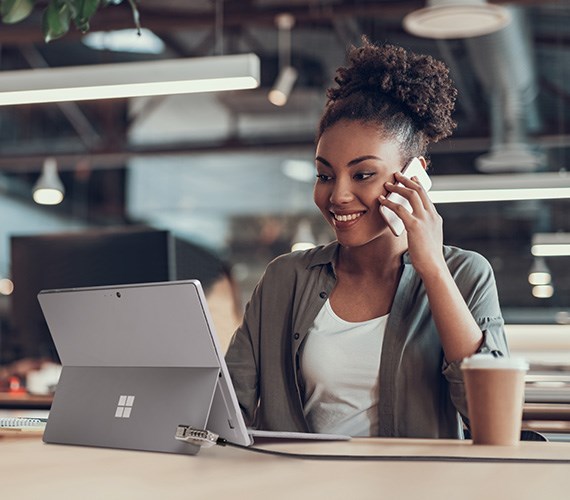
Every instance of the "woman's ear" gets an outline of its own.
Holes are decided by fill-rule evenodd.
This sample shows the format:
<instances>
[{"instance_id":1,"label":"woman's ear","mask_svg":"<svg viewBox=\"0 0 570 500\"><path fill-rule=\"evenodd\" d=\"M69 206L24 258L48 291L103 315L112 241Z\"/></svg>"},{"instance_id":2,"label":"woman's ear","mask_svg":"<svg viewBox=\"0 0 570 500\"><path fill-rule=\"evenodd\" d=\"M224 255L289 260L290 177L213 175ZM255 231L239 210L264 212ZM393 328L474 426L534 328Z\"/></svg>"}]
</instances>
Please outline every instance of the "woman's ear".
<instances>
[{"instance_id":1,"label":"woman's ear","mask_svg":"<svg viewBox=\"0 0 570 500\"><path fill-rule=\"evenodd\" d=\"M419 156L418 159L422 165L425 171L427 168L427 163L426 159L423 156Z\"/></svg>"}]
</instances>

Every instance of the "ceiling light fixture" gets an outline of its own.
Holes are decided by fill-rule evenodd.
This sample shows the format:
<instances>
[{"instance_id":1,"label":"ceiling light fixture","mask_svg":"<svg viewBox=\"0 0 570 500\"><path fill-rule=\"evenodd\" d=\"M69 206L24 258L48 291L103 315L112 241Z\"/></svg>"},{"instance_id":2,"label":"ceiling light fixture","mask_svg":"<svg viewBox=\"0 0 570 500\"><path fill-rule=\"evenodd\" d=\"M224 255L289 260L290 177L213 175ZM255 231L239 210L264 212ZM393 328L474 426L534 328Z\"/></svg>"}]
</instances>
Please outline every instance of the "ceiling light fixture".
<instances>
[{"instance_id":1,"label":"ceiling light fixture","mask_svg":"<svg viewBox=\"0 0 570 500\"><path fill-rule=\"evenodd\" d=\"M427 0L426 7L406 15L403 21L403 26L405 30L414 35L427 38L438 39L468 38L485 35L501 30L511 22L511 16L508 10L501 6L488 4L485 0Z\"/></svg>"},{"instance_id":2,"label":"ceiling light fixture","mask_svg":"<svg viewBox=\"0 0 570 500\"><path fill-rule=\"evenodd\" d=\"M532 238L531 254L538 257L570 256L570 233L559 232L561 233L535 233Z\"/></svg>"},{"instance_id":3,"label":"ceiling light fixture","mask_svg":"<svg viewBox=\"0 0 570 500\"><path fill-rule=\"evenodd\" d=\"M549 285L538 285L533 287L532 291L532 295L536 298L548 298L552 297L554 293L554 289L552 285L548 284Z\"/></svg>"},{"instance_id":4,"label":"ceiling light fixture","mask_svg":"<svg viewBox=\"0 0 570 500\"><path fill-rule=\"evenodd\" d=\"M268 95L268 100L276 106L284 106L287 102L298 76L297 70L290 66L285 66L279 73L278 77Z\"/></svg>"},{"instance_id":5,"label":"ceiling light fixture","mask_svg":"<svg viewBox=\"0 0 570 500\"><path fill-rule=\"evenodd\" d=\"M284 175L291 179L301 182L313 183L316 178L316 172L314 163L308 160L292 159L287 159L281 163L281 169Z\"/></svg>"},{"instance_id":6,"label":"ceiling light fixture","mask_svg":"<svg viewBox=\"0 0 570 500\"><path fill-rule=\"evenodd\" d=\"M43 165L42 172L33 188L33 198L36 203L44 205L57 205L63 200L65 190L57 171L57 164L55 158L46 158Z\"/></svg>"},{"instance_id":7,"label":"ceiling light fixture","mask_svg":"<svg viewBox=\"0 0 570 500\"><path fill-rule=\"evenodd\" d=\"M549 269L544 258L540 257L536 257L533 262L529 271L528 280L531 285L547 285L551 283L551 274Z\"/></svg>"},{"instance_id":8,"label":"ceiling light fixture","mask_svg":"<svg viewBox=\"0 0 570 500\"><path fill-rule=\"evenodd\" d=\"M139 30L133 29L128 29L111 31L91 32L82 37L82 43L92 49L97 50L104 50L118 52L124 52L150 54L159 54L164 52L165 46L164 42L151 31L145 28Z\"/></svg>"},{"instance_id":9,"label":"ceiling light fixture","mask_svg":"<svg viewBox=\"0 0 570 500\"><path fill-rule=\"evenodd\" d=\"M500 201L533 200L562 199L570 198L570 176L563 172L550 172L537 174L469 175L432 176L433 186L430 192L430 197L434 203L493 202Z\"/></svg>"},{"instance_id":10,"label":"ceiling light fixture","mask_svg":"<svg viewBox=\"0 0 570 500\"><path fill-rule=\"evenodd\" d=\"M302 219L299 223L293 239L291 250L292 252L296 251L307 250L316 247L315 237L312 231L310 222L306 219Z\"/></svg>"},{"instance_id":11,"label":"ceiling light fixture","mask_svg":"<svg viewBox=\"0 0 570 500\"><path fill-rule=\"evenodd\" d=\"M9 105L120 98L234 90L255 88L259 85L260 73L260 62L257 55L250 53L246 54L124 63L9 71L0 73L0 105Z\"/></svg>"},{"instance_id":12,"label":"ceiling light fixture","mask_svg":"<svg viewBox=\"0 0 570 500\"><path fill-rule=\"evenodd\" d=\"M10 279L6 278L2 278L1 280L0 278L0 294L3 295L7 296L12 294L14 289L14 285L12 281Z\"/></svg>"},{"instance_id":13,"label":"ceiling light fixture","mask_svg":"<svg viewBox=\"0 0 570 500\"><path fill-rule=\"evenodd\" d=\"M291 30L295 23L294 17L290 14L281 14L276 17L276 22L278 29L279 67L279 73L275 82L268 94L268 100L273 104L277 106L284 106L287 102L294 85L298 77L298 73L296 69L291 66Z\"/></svg>"}]
</instances>

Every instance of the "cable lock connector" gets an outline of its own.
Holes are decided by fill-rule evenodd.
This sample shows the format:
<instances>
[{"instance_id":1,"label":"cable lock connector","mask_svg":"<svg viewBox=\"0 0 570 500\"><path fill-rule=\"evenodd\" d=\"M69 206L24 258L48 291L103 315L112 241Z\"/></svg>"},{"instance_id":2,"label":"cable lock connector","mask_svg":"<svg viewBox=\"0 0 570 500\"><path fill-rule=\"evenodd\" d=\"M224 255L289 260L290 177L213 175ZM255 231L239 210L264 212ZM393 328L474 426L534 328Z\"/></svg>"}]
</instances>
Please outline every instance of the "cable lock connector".
<instances>
[{"instance_id":1,"label":"cable lock connector","mask_svg":"<svg viewBox=\"0 0 570 500\"><path fill-rule=\"evenodd\" d=\"M207 430L196 429L186 425L177 425L175 439L202 447L211 447L215 445L231 447L262 454L307 460L320 460L331 461L335 460L348 461L370 461L393 462L450 462L491 463L564 464L570 464L570 459L527 458L519 457L490 457L426 455L337 455L305 454L285 452L242 445L230 442Z\"/></svg>"},{"instance_id":2,"label":"cable lock connector","mask_svg":"<svg viewBox=\"0 0 570 500\"><path fill-rule=\"evenodd\" d=\"M196 429L186 425L178 425L175 436L176 439L187 442L202 447L210 447L219 444L219 435L207 430Z\"/></svg>"}]
</instances>

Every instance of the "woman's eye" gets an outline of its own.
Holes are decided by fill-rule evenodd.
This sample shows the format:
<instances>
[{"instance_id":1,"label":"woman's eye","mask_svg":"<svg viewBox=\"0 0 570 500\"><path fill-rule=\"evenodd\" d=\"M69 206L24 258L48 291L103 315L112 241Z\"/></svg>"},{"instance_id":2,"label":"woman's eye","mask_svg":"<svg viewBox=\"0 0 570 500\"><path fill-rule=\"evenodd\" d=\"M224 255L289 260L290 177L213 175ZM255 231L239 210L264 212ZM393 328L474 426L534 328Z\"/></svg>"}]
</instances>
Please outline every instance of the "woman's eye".
<instances>
[{"instance_id":1,"label":"woman's eye","mask_svg":"<svg viewBox=\"0 0 570 500\"><path fill-rule=\"evenodd\" d=\"M370 178L376 174L373 173L358 173L354 175L354 178L357 180L365 180Z\"/></svg>"},{"instance_id":2,"label":"woman's eye","mask_svg":"<svg viewBox=\"0 0 570 500\"><path fill-rule=\"evenodd\" d=\"M325 174L317 174L316 176L318 181L321 182L326 182L330 180L331 178L331 177Z\"/></svg>"}]
</instances>

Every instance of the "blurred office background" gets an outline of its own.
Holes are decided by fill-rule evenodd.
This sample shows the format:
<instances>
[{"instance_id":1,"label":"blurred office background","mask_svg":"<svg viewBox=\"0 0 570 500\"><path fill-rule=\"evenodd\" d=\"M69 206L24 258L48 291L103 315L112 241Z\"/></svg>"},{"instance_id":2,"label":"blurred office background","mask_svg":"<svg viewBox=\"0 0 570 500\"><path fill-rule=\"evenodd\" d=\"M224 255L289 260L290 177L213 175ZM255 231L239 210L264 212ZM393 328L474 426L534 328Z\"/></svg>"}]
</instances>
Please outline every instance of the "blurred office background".
<instances>
[{"instance_id":1,"label":"blurred office background","mask_svg":"<svg viewBox=\"0 0 570 500\"><path fill-rule=\"evenodd\" d=\"M425 1L309 0L142 0L139 5L143 34L137 38L129 5L110 6L97 12L86 36L73 29L66 36L48 44L42 40L40 10L21 23L0 27L0 92L3 71L196 57L253 52L261 59L261 86L255 90L0 107L0 351L3 364L22 358L54 355L47 340L32 324L42 321L25 314L37 288L200 277L211 291L218 282L218 299L211 299L223 335L229 338L244 304L268 262L297 243L320 244L333 238L312 202L314 134L334 70L345 62L346 48L365 34L373 41L394 43L445 60L459 90L455 136L431 148L431 177L444 188L470 188L485 194L496 188L531 187L536 189L513 200L440 203L438 209L445 219L445 242L481 252L494 267L505 318L513 334L511 345L530 357L536 367L565 372L570 356L570 255L533 256L532 244L554 242L570 246L570 230L570 3L565 0L490 2L489 19L504 24L496 33L446 32L451 26L437 25L424 37L421 17L404 18L426 6ZM65 191L62 203L50 206L35 204L31 193L43 170L55 168ZM271 104L267 96L282 71L289 67L292 87L284 105ZM559 377L553 390L566 387ZM567 189L551 196L552 187ZM482 21L474 15L473 30Z\"/></svg>"}]
</instances>

